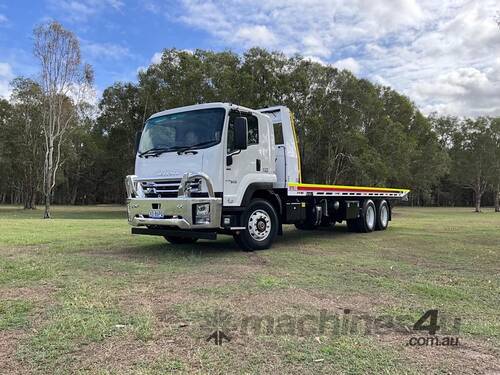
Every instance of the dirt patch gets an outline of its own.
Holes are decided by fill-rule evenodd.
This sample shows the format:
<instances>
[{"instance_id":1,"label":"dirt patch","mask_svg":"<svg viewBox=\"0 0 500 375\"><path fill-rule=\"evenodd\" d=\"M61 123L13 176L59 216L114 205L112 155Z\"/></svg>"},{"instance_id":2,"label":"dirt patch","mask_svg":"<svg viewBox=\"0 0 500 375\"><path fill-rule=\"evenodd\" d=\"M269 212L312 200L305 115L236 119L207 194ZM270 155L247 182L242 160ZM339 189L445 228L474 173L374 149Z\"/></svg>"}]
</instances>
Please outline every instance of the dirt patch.
<instances>
[{"instance_id":1,"label":"dirt patch","mask_svg":"<svg viewBox=\"0 0 500 375\"><path fill-rule=\"evenodd\" d=\"M21 299L29 301L38 303L39 302L45 303L53 299L54 294L59 290L54 286L49 284L41 285L40 284L36 286L26 287L20 287L0 288L0 299L4 300L17 299Z\"/></svg>"},{"instance_id":2,"label":"dirt patch","mask_svg":"<svg viewBox=\"0 0 500 375\"><path fill-rule=\"evenodd\" d=\"M49 249L49 245L28 245L20 247L0 247L0 255L7 257L18 257L24 255L35 255L45 253Z\"/></svg>"},{"instance_id":3,"label":"dirt patch","mask_svg":"<svg viewBox=\"0 0 500 375\"><path fill-rule=\"evenodd\" d=\"M210 302L210 295L204 295L204 291L223 290L239 284L247 277L255 272L255 267L246 265L226 265L223 272L208 269L204 272L185 274L154 281L147 280L137 282L129 289L123 291L123 294L118 297L118 303L123 310L130 312L147 310L151 312L160 319L172 315L175 306L196 302L198 304L204 301Z\"/></svg>"},{"instance_id":4,"label":"dirt patch","mask_svg":"<svg viewBox=\"0 0 500 375\"><path fill-rule=\"evenodd\" d=\"M168 365L159 369L154 367L158 361L181 361L181 373L218 373L241 372L237 370L241 364L248 364L249 358L258 356L259 366L264 364L269 372L278 374L287 373L297 373L304 374L304 370L294 372L289 365L285 373L283 362L279 355L260 355L256 353L277 353L278 349L275 343L250 337L241 338L233 335L230 343L223 346L217 346L205 339L209 332L201 332L195 331L195 327L187 327L179 331L164 332L150 341L144 342L137 340L130 336L108 338L104 342L87 345L72 353L69 372L73 374L77 370L94 373L105 370L115 373L137 373L142 368L147 367L151 373L174 373L173 369L169 369Z\"/></svg>"},{"instance_id":5,"label":"dirt patch","mask_svg":"<svg viewBox=\"0 0 500 375\"><path fill-rule=\"evenodd\" d=\"M413 346L407 345L408 341L414 335L406 334L391 333L389 334L376 337L380 342L396 348L400 348L406 358L420 369L422 373L434 373L446 371L452 374L500 374L500 352L496 349L487 346L480 342L471 338L459 338L459 346Z\"/></svg>"},{"instance_id":6,"label":"dirt patch","mask_svg":"<svg viewBox=\"0 0 500 375\"><path fill-rule=\"evenodd\" d=\"M255 252L248 252L244 254L246 255L246 257L250 260L253 265L258 266L264 266L269 265L269 261L265 258Z\"/></svg>"},{"instance_id":7,"label":"dirt patch","mask_svg":"<svg viewBox=\"0 0 500 375\"><path fill-rule=\"evenodd\" d=\"M331 313L342 312L346 309L360 313L373 311L379 306L386 306L394 302L387 297L367 295L360 295L352 296L333 294L297 288L280 289L278 288L271 291L257 292L250 292L247 294L235 296L235 297L226 302L233 311L238 311L246 314L250 313L259 314L310 313L318 313L322 310L326 310Z\"/></svg>"},{"instance_id":8,"label":"dirt patch","mask_svg":"<svg viewBox=\"0 0 500 375\"><path fill-rule=\"evenodd\" d=\"M16 358L16 351L19 343L25 336L25 332L21 330L4 330L0 332L0 373L5 374L25 374L28 372L20 362Z\"/></svg>"}]
</instances>

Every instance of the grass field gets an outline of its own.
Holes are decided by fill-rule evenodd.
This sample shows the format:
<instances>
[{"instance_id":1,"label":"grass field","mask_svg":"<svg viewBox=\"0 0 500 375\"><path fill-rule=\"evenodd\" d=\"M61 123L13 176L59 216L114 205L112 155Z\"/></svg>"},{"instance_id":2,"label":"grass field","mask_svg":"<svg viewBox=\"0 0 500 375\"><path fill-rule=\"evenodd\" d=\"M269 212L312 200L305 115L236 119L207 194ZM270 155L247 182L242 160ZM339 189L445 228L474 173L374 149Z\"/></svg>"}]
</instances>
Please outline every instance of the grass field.
<instances>
[{"instance_id":1,"label":"grass field","mask_svg":"<svg viewBox=\"0 0 500 375\"><path fill-rule=\"evenodd\" d=\"M289 226L271 250L249 253L238 251L230 237L222 237L216 242L202 241L195 245L171 246L163 238L131 236L123 207L55 207L53 220L41 220L42 211L25 211L11 207L0 207L0 373L130 373L145 374L168 373L294 373L298 374L335 373L357 374L404 373L500 373L500 215L487 210L479 215L468 209L424 209L396 208L388 231L368 234L349 234L344 226L313 232L300 232ZM459 336L459 346L407 346L411 337L427 337L427 331L413 331L413 323L428 309L438 309L441 328L436 337ZM231 339L220 346L206 340L217 327ZM354 324L361 315L374 324L371 333ZM332 315L342 318L337 330ZM321 315L327 317L321 330Z\"/></svg>"}]
</instances>

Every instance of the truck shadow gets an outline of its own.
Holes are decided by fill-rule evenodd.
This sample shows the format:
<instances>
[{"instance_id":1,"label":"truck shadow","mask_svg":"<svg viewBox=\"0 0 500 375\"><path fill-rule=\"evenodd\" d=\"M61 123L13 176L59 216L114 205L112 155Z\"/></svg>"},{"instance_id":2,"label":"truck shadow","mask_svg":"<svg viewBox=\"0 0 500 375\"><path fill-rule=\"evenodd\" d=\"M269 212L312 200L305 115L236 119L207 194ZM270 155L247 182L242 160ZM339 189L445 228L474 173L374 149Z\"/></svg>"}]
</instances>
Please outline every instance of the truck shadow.
<instances>
[{"instance_id":1,"label":"truck shadow","mask_svg":"<svg viewBox=\"0 0 500 375\"><path fill-rule=\"evenodd\" d=\"M159 242L154 244L146 245L135 245L131 247L127 247L115 252L113 254L134 258L155 259L159 261L177 260L188 257L203 258L220 258L239 253L244 253L236 244L231 236L225 235L220 235L216 241L201 240L194 244L176 245L171 244L162 239L158 238ZM309 231L298 230L290 225L285 226L283 236L277 236L274 245L276 251L277 246L286 246L292 248L307 243L308 241L320 238L325 239L332 239L347 236L355 236L361 234L348 232L346 225L338 225L333 228L327 227ZM273 247L265 251L273 251Z\"/></svg>"},{"instance_id":2,"label":"truck shadow","mask_svg":"<svg viewBox=\"0 0 500 375\"><path fill-rule=\"evenodd\" d=\"M241 250L236 244L231 236L225 235L220 235L216 241L200 240L195 244L177 245L173 245L165 241L165 243L146 246L134 247L134 250L144 256L157 256L161 253L167 252L171 255L176 254L180 256L192 255L203 256L224 256L229 253L241 252ZM337 238L356 234L348 232L346 225L335 226L334 228L329 227L319 228L315 230L308 231L298 230L293 227L287 225L282 236L276 236L275 245L288 246L292 247L300 243L306 243L309 239L326 238ZM271 249L263 251L269 251L273 249Z\"/></svg>"}]
</instances>

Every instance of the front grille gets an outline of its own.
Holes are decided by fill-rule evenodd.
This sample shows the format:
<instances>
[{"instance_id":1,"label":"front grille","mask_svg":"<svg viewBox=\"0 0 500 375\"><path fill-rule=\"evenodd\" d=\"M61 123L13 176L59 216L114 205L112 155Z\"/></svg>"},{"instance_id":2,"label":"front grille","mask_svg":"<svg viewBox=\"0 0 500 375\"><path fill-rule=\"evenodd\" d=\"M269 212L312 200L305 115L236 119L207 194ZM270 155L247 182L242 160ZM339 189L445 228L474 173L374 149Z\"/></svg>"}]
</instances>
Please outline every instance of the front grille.
<instances>
[{"instance_id":1,"label":"front grille","mask_svg":"<svg viewBox=\"0 0 500 375\"><path fill-rule=\"evenodd\" d=\"M142 181L141 184L146 197L151 198L173 198L177 197L178 193L179 186L181 181L180 179L167 179L163 180L147 181Z\"/></svg>"},{"instance_id":2,"label":"front grille","mask_svg":"<svg viewBox=\"0 0 500 375\"><path fill-rule=\"evenodd\" d=\"M164 180L146 181L142 181L141 184L146 197L149 198L176 198L178 195L178 190L182 179L166 179ZM199 192L201 189L201 179L197 179L189 183L191 190L191 197L208 197L208 192Z\"/></svg>"}]
</instances>

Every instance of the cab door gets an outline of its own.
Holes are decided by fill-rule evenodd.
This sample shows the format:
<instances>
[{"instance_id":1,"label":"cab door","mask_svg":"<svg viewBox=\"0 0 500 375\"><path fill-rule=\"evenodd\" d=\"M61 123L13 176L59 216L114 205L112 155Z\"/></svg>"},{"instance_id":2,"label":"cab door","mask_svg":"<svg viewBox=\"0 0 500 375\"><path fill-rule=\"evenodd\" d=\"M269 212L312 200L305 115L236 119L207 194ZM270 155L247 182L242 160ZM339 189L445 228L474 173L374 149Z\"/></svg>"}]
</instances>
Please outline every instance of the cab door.
<instances>
[{"instance_id":1,"label":"cab door","mask_svg":"<svg viewBox=\"0 0 500 375\"><path fill-rule=\"evenodd\" d=\"M247 186L252 182L256 182L260 181L263 174L267 174L269 169L266 165L266 155L264 155L261 144L264 125L256 116L250 113L242 113L238 111L231 111L229 114L226 149L226 155L224 177L224 205L229 206L236 206L240 204ZM234 121L236 117L246 117L248 126L248 138L247 149L243 150L236 150L234 147Z\"/></svg>"}]
</instances>

